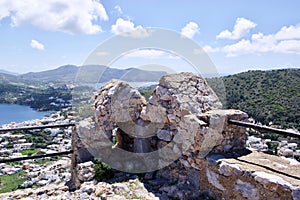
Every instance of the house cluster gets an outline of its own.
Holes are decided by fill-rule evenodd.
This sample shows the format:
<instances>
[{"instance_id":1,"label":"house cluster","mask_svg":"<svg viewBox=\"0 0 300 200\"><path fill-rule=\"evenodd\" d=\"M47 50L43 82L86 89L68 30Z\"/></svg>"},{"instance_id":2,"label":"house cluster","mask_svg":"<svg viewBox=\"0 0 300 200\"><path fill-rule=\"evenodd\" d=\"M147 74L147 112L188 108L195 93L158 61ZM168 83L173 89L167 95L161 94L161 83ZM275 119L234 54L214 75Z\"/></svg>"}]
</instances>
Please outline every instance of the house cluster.
<instances>
[{"instance_id":1,"label":"house cluster","mask_svg":"<svg viewBox=\"0 0 300 200\"><path fill-rule=\"evenodd\" d=\"M37 132L42 130L32 130L28 132L22 132L18 131L14 132L0 132L0 159L11 159L26 156L26 150L30 150L35 149L35 154L46 154L59 152L64 151L71 150L71 141L72 127L68 127L66 128L56 128L52 129L48 128L43 130L46 134L48 134L52 140L51 144L48 145L44 148L35 148L33 142L25 136L29 134L33 135ZM38 126L48 124L62 124L71 122L73 120L72 116L65 117L62 112L58 112L39 120L32 120L19 123L14 123L3 125L0 128L12 128L30 126ZM0 164L0 179L1 175L10 174L14 174L25 170L30 171L41 171L45 166L37 164L40 159L35 159L33 160L19 161L12 164ZM26 163L26 166L23 165Z\"/></svg>"},{"instance_id":2,"label":"house cluster","mask_svg":"<svg viewBox=\"0 0 300 200\"><path fill-rule=\"evenodd\" d=\"M32 143L26 141L26 139L21 139L26 135L24 134L19 134L21 133L15 134L11 132L6 132L8 133L0 134L0 142L1 140L0 147L0 159L9 159L16 158L22 156L22 155L20 152L23 150L30 149L32 145Z\"/></svg>"},{"instance_id":3,"label":"house cluster","mask_svg":"<svg viewBox=\"0 0 300 200\"><path fill-rule=\"evenodd\" d=\"M287 139L282 139L279 141L273 141L270 139L264 139L253 136L249 136L246 144L249 149L252 150L260 151L264 152L273 151L272 153L279 156L290 157L296 158L300 158L300 148L299 150L298 145L296 142L285 140ZM272 143L276 148L274 149L270 149L269 147Z\"/></svg>"},{"instance_id":4,"label":"house cluster","mask_svg":"<svg viewBox=\"0 0 300 200\"><path fill-rule=\"evenodd\" d=\"M297 149L298 145L297 143L288 143L288 141L284 140L285 141L281 141L279 147L278 155L288 157L299 157L300 159L300 149Z\"/></svg>"},{"instance_id":5,"label":"house cluster","mask_svg":"<svg viewBox=\"0 0 300 200\"><path fill-rule=\"evenodd\" d=\"M61 107L71 107L72 105L72 100L64 100L64 99L51 96L50 98L49 96L49 100L53 100L52 101L50 104L50 106Z\"/></svg>"}]
</instances>

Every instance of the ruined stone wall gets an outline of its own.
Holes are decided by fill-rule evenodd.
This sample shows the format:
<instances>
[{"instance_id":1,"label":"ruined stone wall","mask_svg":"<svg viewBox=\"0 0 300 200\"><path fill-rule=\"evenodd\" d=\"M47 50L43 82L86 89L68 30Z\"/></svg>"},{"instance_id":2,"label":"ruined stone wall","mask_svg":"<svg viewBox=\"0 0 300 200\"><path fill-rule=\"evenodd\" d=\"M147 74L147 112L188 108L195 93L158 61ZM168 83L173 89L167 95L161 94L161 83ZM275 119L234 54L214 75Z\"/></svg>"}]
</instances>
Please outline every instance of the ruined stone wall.
<instances>
[{"instance_id":1,"label":"ruined stone wall","mask_svg":"<svg viewBox=\"0 0 300 200\"><path fill-rule=\"evenodd\" d=\"M209 192L215 199L249 199L253 200L268 199L275 199L282 200L289 199L300 200L300 188L299 169L300 163L295 162L292 160L287 160L281 157L255 152L250 152L252 153L236 158L227 158L218 154L212 154L207 156L205 160L201 160L199 171L200 185L200 190Z\"/></svg>"},{"instance_id":2,"label":"ruined stone wall","mask_svg":"<svg viewBox=\"0 0 300 200\"><path fill-rule=\"evenodd\" d=\"M231 164L232 160L239 158L243 155L251 153L245 149L246 135L244 128L228 124L228 119L245 121L248 117L246 113L236 110L221 110L222 106L216 95L204 79L190 73L181 73L163 76L148 101L135 89L128 84L118 80L112 80L106 84L97 92L93 106L95 113L95 120L87 120L80 122L77 128L80 140L93 156L100 157L114 165L125 171L139 168L140 172L155 171L155 173L146 173L145 179L150 179L147 183L158 189L156 195L164 199L172 198L185 199L197 198L205 192L218 199L266 199L268 195L278 199L282 198L287 199L298 199L299 189L298 182L292 182L283 178L289 185L279 179L275 178L270 181L260 171L252 172L253 167L241 169L242 164ZM116 144L112 143L114 139L118 140ZM113 157L117 152L120 157ZM252 166L246 162L245 166ZM77 181L74 175L72 180ZM74 169L78 168L74 163Z\"/></svg>"}]
</instances>

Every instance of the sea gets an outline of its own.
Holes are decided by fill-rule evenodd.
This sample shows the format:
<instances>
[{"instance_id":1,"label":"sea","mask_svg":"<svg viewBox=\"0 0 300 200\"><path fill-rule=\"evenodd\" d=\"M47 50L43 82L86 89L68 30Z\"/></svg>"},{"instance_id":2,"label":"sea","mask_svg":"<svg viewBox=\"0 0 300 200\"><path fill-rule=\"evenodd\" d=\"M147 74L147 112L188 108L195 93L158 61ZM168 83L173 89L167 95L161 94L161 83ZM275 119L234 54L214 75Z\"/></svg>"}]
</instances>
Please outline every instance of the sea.
<instances>
[{"instance_id":1,"label":"sea","mask_svg":"<svg viewBox=\"0 0 300 200\"><path fill-rule=\"evenodd\" d=\"M0 125L5 124L7 124L13 122L19 122L36 119L40 119L47 115L51 114L51 112L40 112L36 111L28 106L19 105L11 104L0 104Z\"/></svg>"}]
</instances>

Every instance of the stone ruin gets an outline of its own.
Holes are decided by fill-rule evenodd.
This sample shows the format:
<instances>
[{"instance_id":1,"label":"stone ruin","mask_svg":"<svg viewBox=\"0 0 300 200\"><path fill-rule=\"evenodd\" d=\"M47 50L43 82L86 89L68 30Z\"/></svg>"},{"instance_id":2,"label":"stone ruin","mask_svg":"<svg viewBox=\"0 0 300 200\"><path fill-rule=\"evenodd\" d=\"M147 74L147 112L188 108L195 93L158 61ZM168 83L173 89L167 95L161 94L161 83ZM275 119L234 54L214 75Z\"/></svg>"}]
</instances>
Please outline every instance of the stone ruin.
<instances>
[{"instance_id":1,"label":"stone ruin","mask_svg":"<svg viewBox=\"0 0 300 200\"><path fill-rule=\"evenodd\" d=\"M87 119L79 122L76 133L73 137L72 179L70 186L77 189L81 183L90 177L84 177L80 171L82 163L90 160L94 157L100 158L114 168L121 171L145 173L144 179L157 196L163 199L188 199L199 198L204 192L217 199L264 199L268 198L277 199L300 199L300 181L286 179L281 175L274 175L264 169L254 168L248 162L258 159L257 155L245 149L246 135L246 129L238 126L229 124L228 119L244 121L248 119L247 113L237 110L222 110L222 105L217 96L204 79L190 73L181 73L163 76L154 90L148 101L135 89L125 82L118 80L112 80L102 86L94 97L93 109L95 114L94 119Z\"/></svg>"}]
</instances>

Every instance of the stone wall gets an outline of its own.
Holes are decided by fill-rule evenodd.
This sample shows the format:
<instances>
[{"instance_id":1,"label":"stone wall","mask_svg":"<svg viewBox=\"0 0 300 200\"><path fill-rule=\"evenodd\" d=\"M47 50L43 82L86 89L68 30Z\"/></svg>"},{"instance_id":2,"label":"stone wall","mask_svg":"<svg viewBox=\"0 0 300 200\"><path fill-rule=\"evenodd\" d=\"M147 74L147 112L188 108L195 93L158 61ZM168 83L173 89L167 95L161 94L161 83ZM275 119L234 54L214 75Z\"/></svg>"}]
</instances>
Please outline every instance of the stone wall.
<instances>
[{"instance_id":1,"label":"stone wall","mask_svg":"<svg viewBox=\"0 0 300 200\"><path fill-rule=\"evenodd\" d=\"M298 199L299 189L298 181L291 183L283 178L278 178L273 172L260 170L253 172L250 162L245 161L245 165L233 163L233 160L238 161L247 154L252 155L254 154L245 149L246 136L244 128L226 123L231 119L245 121L248 117L246 113L236 110L221 110L222 106L216 95L204 79L189 73L182 73L163 76L148 101L135 89L128 84L118 80L112 80L106 84L97 92L93 106L95 113L94 120L88 119L80 122L77 128L79 138L83 145L93 156L101 158L117 169L129 172L142 172L155 171L155 173L145 173L145 184L157 189L153 192L162 199L174 198L183 199L199 198L204 192L218 199L265 199L269 196L279 199ZM73 169L78 169L77 162L74 158ZM78 177L74 175L72 181L78 183ZM80 150L75 152L75 157L80 154ZM75 141L73 148L79 149ZM116 144L112 143L116 138Z\"/></svg>"},{"instance_id":2,"label":"stone wall","mask_svg":"<svg viewBox=\"0 0 300 200\"><path fill-rule=\"evenodd\" d=\"M280 157L256 152L251 152L250 154L236 158L227 158L221 155L215 154L207 156L205 160L201 160L199 171L200 183L200 190L209 192L215 199L249 199L253 200L266 199L289 199L300 200L300 185L299 172L300 163Z\"/></svg>"}]
</instances>

